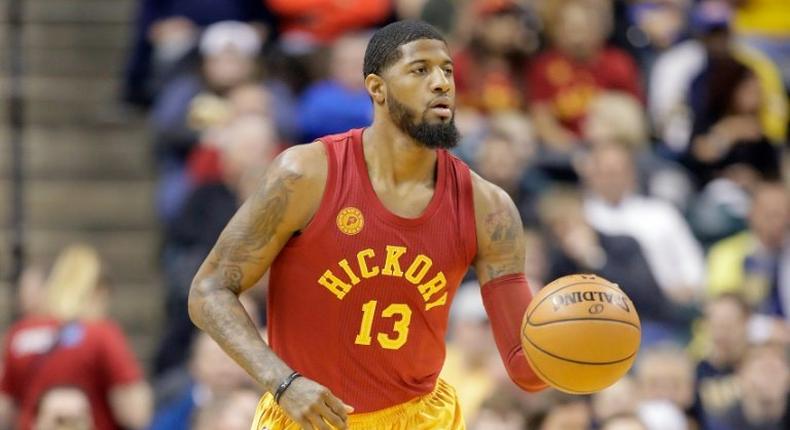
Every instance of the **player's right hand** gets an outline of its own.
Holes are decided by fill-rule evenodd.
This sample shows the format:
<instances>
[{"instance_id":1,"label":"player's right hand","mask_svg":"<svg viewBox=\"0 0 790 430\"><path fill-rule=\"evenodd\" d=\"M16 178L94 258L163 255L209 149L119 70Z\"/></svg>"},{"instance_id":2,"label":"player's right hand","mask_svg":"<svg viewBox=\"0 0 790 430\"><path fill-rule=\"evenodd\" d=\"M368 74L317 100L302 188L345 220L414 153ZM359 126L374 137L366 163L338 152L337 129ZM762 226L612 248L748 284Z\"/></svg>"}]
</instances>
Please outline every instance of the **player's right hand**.
<instances>
[{"instance_id":1,"label":"player's right hand","mask_svg":"<svg viewBox=\"0 0 790 430\"><path fill-rule=\"evenodd\" d=\"M304 377L300 377L293 381L280 398L279 405L293 421L300 425L305 430L317 430L347 429L347 414L353 412L353 408L336 397L325 387Z\"/></svg>"}]
</instances>

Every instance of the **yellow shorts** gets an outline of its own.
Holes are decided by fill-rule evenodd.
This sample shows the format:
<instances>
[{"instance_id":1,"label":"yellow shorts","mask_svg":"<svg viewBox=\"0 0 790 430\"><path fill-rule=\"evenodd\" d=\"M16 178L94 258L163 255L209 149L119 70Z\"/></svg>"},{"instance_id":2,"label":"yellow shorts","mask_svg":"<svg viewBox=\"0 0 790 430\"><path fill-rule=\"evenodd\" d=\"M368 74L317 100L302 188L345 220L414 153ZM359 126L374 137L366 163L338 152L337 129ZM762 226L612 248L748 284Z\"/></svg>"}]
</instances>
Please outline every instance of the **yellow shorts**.
<instances>
[{"instance_id":1,"label":"yellow shorts","mask_svg":"<svg viewBox=\"0 0 790 430\"><path fill-rule=\"evenodd\" d=\"M349 415L348 423L351 430L465 430L465 426L454 388L442 380L438 380L435 388L431 393L388 408L372 412ZM267 393L261 399L258 405L251 430L301 430L297 424L292 421L274 401L272 395Z\"/></svg>"}]
</instances>

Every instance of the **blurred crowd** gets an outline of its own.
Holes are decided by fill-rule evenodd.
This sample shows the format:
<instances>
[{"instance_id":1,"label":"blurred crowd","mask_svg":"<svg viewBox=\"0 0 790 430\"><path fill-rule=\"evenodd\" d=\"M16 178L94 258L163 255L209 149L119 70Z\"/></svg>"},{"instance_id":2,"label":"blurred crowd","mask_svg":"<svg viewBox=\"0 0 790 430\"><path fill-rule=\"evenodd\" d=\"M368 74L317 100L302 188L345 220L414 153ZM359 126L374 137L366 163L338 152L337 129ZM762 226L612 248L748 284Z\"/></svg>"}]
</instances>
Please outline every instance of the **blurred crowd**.
<instances>
[{"instance_id":1,"label":"blurred crowd","mask_svg":"<svg viewBox=\"0 0 790 430\"><path fill-rule=\"evenodd\" d=\"M247 429L255 409L258 389L210 338L195 331L186 312L187 294L193 275L233 213L254 188L270 160L286 147L371 123L372 106L362 82L362 64L366 42L375 28L397 19L424 19L445 32L453 57L457 96L456 122L464 138L455 152L482 176L507 191L519 207L527 240L525 271L534 291L566 273L593 272L621 285L640 313L643 333L641 349L632 373L607 390L590 396L573 396L551 390L535 395L522 394L509 382L496 350L473 275L460 289L453 308L444 377L457 388L470 430L777 430L790 428L790 212L788 138L788 90L790 86L790 2L779 0L229 0L221 2L141 0L125 76L124 100L146 111L156 153L158 214L164 237L161 253L166 320L147 377L104 307L110 283L94 250L79 245L65 250L52 269L31 266L22 281L20 303L25 315L5 336L0 399L0 429ZM245 306L264 331L266 278L244 298Z\"/></svg>"}]
</instances>

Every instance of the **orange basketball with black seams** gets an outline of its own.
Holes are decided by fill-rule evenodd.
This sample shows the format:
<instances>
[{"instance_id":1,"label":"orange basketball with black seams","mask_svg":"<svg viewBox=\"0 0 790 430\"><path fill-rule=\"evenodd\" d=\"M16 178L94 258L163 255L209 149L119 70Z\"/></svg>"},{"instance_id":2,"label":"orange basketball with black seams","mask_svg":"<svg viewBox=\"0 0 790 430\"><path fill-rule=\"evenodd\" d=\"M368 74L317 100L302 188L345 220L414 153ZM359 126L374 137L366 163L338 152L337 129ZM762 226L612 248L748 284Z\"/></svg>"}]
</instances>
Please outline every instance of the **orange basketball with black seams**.
<instances>
[{"instance_id":1,"label":"orange basketball with black seams","mask_svg":"<svg viewBox=\"0 0 790 430\"><path fill-rule=\"evenodd\" d=\"M597 275L579 274L562 277L552 282L538 292L526 310L522 323L521 341L526 356L537 374L547 383L559 390L574 394L584 394L598 391L614 383L627 373L635 360L640 343L641 333L640 320L632 302L617 285Z\"/></svg>"}]
</instances>

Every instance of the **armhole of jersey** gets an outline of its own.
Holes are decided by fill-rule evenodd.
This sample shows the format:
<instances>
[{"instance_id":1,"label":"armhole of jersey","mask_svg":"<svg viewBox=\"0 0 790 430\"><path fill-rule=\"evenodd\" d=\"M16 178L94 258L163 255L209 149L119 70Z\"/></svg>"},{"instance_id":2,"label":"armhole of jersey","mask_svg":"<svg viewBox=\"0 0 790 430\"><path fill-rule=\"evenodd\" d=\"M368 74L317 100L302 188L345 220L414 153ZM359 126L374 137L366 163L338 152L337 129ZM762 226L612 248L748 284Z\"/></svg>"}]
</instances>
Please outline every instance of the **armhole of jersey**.
<instances>
[{"instance_id":1,"label":"armhole of jersey","mask_svg":"<svg viewBox=\"0 0 790 430\"><path fill-rule=\"evenodd\" d=\"M469 264L472 264L477 254L477 239L475 213L474 196L471 173L469 167L464 164L460 164L458 177L460 182L461 200L460 210L461 236L464 240L465 250Z\"/></svg>"},{"instance_id":2,"label":"armhole of jersey","mask_svg":"<svg viewBox=\"0 0 790 430\"><path fill-rule=\"evenodd\" d=\"M321 200L319 204L318 208L312 218L302 230L300 234L292 239L292 242L300 242L310 237L313 231L318 230L327 222L327 214L331 213L329 206L334 199L337 189L336 182L338 181L337 174L337 163L336 146L323 140L319 140L325 148L327 165L327 171L326 182Z\"/></svg>"}]
</instances>

